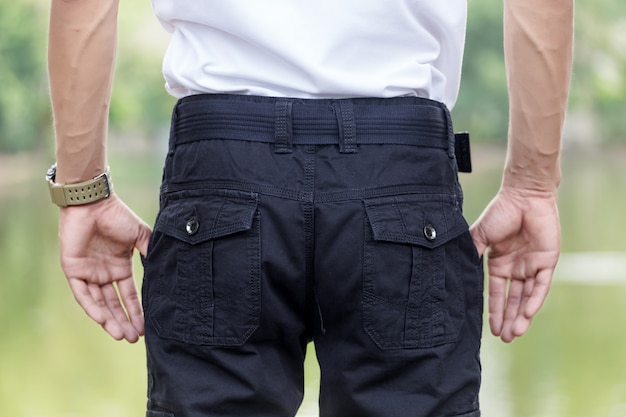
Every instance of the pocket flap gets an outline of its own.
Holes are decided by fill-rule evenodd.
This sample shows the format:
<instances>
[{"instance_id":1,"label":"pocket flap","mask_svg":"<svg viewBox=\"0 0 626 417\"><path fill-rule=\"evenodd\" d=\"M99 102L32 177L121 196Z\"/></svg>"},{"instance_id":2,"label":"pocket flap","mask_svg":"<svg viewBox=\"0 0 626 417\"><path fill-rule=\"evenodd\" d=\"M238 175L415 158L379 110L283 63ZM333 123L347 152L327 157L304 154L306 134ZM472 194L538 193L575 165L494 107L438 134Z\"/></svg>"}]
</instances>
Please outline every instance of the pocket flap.
<instances>
[{"instance_id":1,"label":"pocket flap","mask_svg":"<svg viewBox=\"0 0 626 417\"><path fill-rule=\"evenodd\" d=\"M434 248L441 245L465 232L469 227L461 212L460 206L455 200L453 196L445 195L417 194L369 199L364 201L365 208L373 236L375 240L417 245L429 248Z\"/></svg>"},{"instance_id":2,"label":"pocket flap","mask_svg":"<svg viewBox=\"0 0 626 417\"><path fill-rule=\"evenodd\" d=\"M258 203L257 193L249 193L237 191L217 191L207 194L171 198L161 211L155 225L155 231L159 231L192 245L250 229L253 222Z\"/></svg>"}]
</instances>

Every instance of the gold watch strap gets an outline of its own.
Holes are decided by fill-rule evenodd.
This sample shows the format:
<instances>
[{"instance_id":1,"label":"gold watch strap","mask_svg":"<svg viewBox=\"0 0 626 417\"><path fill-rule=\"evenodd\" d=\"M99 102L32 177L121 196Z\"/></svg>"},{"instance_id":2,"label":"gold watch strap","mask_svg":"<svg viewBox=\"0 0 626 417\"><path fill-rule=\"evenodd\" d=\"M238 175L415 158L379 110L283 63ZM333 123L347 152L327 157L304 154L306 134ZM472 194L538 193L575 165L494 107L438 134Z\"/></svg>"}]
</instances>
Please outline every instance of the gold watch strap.
<instances>
[{"instance_id":1,"label":"gold watch strap","mask_svg":"<svg viewBox=\"0 0 626 417\"><path fill-rule=\"evenodd\" d=\"M53 180L49 180L49 186L51 198L53 203L61 207L81 205L92 203L110 196L112 189L112 184L108 170L107 171L90 180L79 183L69 184L56 184Z\"/></svg>"}]
</instances>

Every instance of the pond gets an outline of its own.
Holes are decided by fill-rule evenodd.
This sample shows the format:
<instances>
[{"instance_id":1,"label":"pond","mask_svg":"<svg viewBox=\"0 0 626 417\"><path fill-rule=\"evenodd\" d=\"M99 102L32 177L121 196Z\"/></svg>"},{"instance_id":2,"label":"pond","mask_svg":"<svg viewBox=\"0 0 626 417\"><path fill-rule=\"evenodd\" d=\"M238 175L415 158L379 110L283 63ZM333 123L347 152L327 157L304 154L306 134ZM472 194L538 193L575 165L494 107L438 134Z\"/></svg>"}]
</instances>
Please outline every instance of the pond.
<instances>
[{"instance_id":1,"label":"pond","mask_svg":"<svg viewBox=\"0 0 626 417\"><path fill-rule=\"evenodd\" d=\"M481 400L484 417L626 417L626 239L619 233L626 230L626 176L623 169L626 151L619 149L608 151L566 152L563 161L564 178L559 196L563 234L563 254L549 299L527 335L507 346L485 331L482 354L484 378ZM145 415L145 357L141 343L134 345L115 342L87 318L74 301L58 265L56 246L56 210L49 204L42 175L30 175L30 171L43 172L49 159L40 157L4 157L0 164L0 223L0 412L1 416L24 417L114 416L125 417ZM146 152L149 146L128 152L112 151L111 160L117 193L147 221L154 219L162 151ZM503 156L500 149L475 149L475 173L461 176L466 195L466 216L472 222L497 188ZM306 397L299 416L316 416L317 386L319 379L312 348L307 359ZM142 271L137 267L138 281Z\"/></svg>"}]
</instances>

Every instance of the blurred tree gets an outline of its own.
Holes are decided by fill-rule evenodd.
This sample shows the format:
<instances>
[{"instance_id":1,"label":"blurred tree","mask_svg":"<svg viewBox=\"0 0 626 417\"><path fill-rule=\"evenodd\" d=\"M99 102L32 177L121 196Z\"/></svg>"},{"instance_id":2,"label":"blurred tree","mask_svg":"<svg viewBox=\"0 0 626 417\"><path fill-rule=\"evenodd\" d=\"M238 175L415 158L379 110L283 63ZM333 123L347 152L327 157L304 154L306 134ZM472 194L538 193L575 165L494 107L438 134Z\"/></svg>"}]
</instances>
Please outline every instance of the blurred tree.
<instances>
[{"instance_id":1,"label":"blurred tree","mask_svg":"<svg viewBox=\"0 0 626 417\"><path fill-rule=\"evenodd\" d=\"M45 70L45 46L46 32L40 29L45 26L45 13L31 0L25 0L17 2L9 0L0 0L0 27L2 31L0 38L0 103L0 151L10 152L34 148L48 135L50 115Z\"/></svg>"},{"instance_id":2,"label":"blurred tree","mask_svg":"<svg viewBox=\"0 0 626 417\"><path fill-rule=\"evenodd\" d=\"M453 113L454 117L455 128L459 130L471 130L473 141L503 141L506 137L508 118L508 107L502 41L503 43L502 18L502 0L468 0L468 20L462 82L459 97Z\"/></svg>"},{"instance_id":3,"label":"blurred tree","mask_svg":"<svg viewBox=\"0 0 626 417\"><path fill-rule=\"evenodd\" d=\"M565 133L565 145L593 146L604 143L621 142L626 136L626 44L626 10L620 0L607 0L600 2L592 0L576 0L576 36L573 77ZM456 129L471 129L474 141L490 141L504 143L506 139L508 110L502 47L502 0L468 0L469 15L466 50L463 71L463 79L459 99L454 111Z\"/></svg>"},{"instance_id":4,"label":"blurred tree","mask_svg":"<svg viewBox=\"0 0 626 417\"><path fill-rule=\"evenodd\" d=\"M176 101L166 93L161 68L161 61L170 36L161 27L154 15L149 1L121 1L120 3L119 22L119 40L115 82L111 105L110 120L113 129L150 137L154 137L168 130L172 107Z\"/></svg>"},{"instance_id":5,"label":"blurred tree","mask_svg":"<svg viewBox=\"0 0 626 417\"><path fill-rule=\"evenodd\" d=\"M622 141L626 135L626 11L621 1L613 0L598 2L590 0L576 2L576 49L574 71L570 98L569 139L573 142L583 145Z\"/></svg>"},{"instance_id":6,"label":"blurred tree","mask_svg":"<svg viewBox=\"0 0 626 417\"><path fill-rule=\"evenodd\" d=\"M46 65L46 52L49 0L24 0L17 2L9 0L0 0L0 84L0 152L15 152L35 149L48 146L52 143L52 128ZM173 100L164 92L160 61L167 40L154 35L163 32L152 15L149 2L122 1L120 16L121 41L118 50L118 63L111 107L111 131L131 132L138 135L149 136L161 131L167 125Z\"/></svg>"}]
</instances>

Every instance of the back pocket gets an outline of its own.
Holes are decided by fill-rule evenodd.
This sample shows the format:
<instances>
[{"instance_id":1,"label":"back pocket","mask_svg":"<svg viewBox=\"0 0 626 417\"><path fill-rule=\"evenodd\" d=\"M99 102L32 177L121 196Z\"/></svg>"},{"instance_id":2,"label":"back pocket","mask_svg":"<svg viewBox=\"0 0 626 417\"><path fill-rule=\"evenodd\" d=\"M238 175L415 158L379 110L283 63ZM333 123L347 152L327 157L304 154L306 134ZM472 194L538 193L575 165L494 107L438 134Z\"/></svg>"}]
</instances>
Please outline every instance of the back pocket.
<instances>
[{"instance_id":1,"label":"back pocket","mask_svg":"<svg viewBox=\"0 0 626 417\"><path fill-rule=\"evenodd\" d=\"M453 196L416 194L369 199L364 201L366 215L363 274L363 327L380 349L428 348L456 341L464 321L465 306L461 273L457 258L461 256L456 239L469 229Z\"/></svg>"},{"instance_id":2,"label":"back pocket","mask_svg":"<svg viewBox=\"0 0 626 417\"><path fill-rule=\"evenodd\" d=\"M158 215L145 264L144 299L146 315L160 336L188 343L202 345L237 346L242 345L258 327L260 318L260 232L257 195L233 190L216 190L192 195L188 193L178 197L168 197L167 203Z\"/></svg>"}]
</instances>

